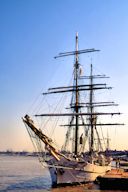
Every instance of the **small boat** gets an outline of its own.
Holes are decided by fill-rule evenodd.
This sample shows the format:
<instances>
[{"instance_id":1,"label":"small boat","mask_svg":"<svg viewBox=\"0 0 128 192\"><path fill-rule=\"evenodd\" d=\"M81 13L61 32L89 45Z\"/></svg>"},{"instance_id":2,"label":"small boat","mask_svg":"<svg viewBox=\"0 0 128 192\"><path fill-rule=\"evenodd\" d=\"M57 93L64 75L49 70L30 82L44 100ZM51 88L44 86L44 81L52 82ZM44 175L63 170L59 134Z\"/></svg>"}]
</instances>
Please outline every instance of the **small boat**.
<instances>
[{"instance_id":1,"label":"small boat","mask_svg":"<svg viewBox=\"0 0 128 192\"><path fill-rule=\"evenodd\" d=\"M119 162L119 166L123 167L127 167L128 165L128 161L120 160Z\"/></svg>"},{"instance_id":2,"label":"small boat","mask_svg":"<svg viewBox=\"0 0 128 192\"><path fill-rule=\"evenodd\" d=\"M95 82L95 80L99 80L107 78L105 75L95 75L93 72L93 64L90 65L90 75L82 75L82 66L79 61L79 54L85 54L100 51L95 49L89 49L79 50L78 47L78 32L75 37L76 47L75 51L71 51L63 53L61 53L54 58L74 56L75 60L73 67L73 73L72 84L57 87L49 88L47 92L43 93L45 100L47 96L51 96L51 101L55 94L58 95L64 94L63 100L61 100L57 103L53 101L50 110L52 112L48 112L45 104L43 104L45 113L35 114L34 118L36 118L41 121L40 125L39 127L27 113L22 119L25 124L28 131L30 137L35 147L39 153L39 160L43 166L48 167L50 172L53 186L62 185L78 184L92 182L99 176L103 175L111 169L111 158L107 156L106 149L106 144L104 149L102 144L105 137L99 133L99 129L103 129L101 128L105 126L123 125L116 122L112 123L103 121L103 117L110 116L120 115L120 113L110 111L104 112L97 110L105 107L116 106L115 102L107 101L96 101L94 96L96 91L111 89L111 87L109 87L104 83ZM63 140L64 136L65 138L63 145L59 148L57 144L56 145L57 141ZM62 128L66 129L65 135L61 133ZM56 140L54 133L56 130L57 134ZM62 107L65 103L64 109L63 111ZM51 128L53 130L50 132ZM56 107L53 105L56 104Z\"/></svg>"},{"instance_id":3,"label":"small boat","mask_svg":"<svg viewBox=\"0 0 128 192\"><path fill-rule=\"evenodd\" d=\"M114 169L112 170L105 175L103 176L99 176L97 177L97 181L100 186L100 189L109 190L128 190L128 173L123 171L124 170L118 169Z\"/></svg>"}]
</instances>

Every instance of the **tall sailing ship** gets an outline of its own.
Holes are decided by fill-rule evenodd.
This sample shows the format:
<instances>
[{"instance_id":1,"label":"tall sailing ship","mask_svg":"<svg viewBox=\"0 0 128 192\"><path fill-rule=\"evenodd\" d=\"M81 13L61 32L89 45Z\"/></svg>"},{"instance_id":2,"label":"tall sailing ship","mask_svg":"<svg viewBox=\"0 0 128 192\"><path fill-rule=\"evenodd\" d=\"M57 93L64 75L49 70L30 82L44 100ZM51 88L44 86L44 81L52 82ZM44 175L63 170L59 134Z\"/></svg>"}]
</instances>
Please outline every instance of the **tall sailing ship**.
<instances>
[{"instance_id":1,"label":"tall sailing ship","mask_svg":"<svg viewBox=\"0 0 128 192\"><path fill-rule=\"evenodd\" d=\"M105 75L93 75L93 67L91 63L90 68L90 74L87 76L83 76L81 72L81 65L79 61L79 55L100 51L95 49L90 49L78 50L78 34L76 34L76 46L75 51L61 53L55 58L71 56L73 55L75 59L73 70L73 76L72 85L49 88L47 92L43 93L44 97L51 96L54 94L62 94L70 96L70 101L69 106L65 108L68 112L63 111L63 109L56 110L59 106L58 102L56 108L52 107L53 109L51 113L47 113L46 109L44 109L46 113L37 114L34 116L38 119L40 118L42 123L38 127L29 115L25 115L23 119L27 129L30 137L34 145L38 151L40 161L44 167L48 167L49 169L52 181L52 185L55 186L59 184L70 184L91 182L96 180L97 176L103 175L111 169L111 159L106 153L102 153L108 148L103 148L103 140L105 137L102 138L99 132L99 129L106 126L122 125L121 123L105 122L102 117L120 115L120 113L116 112L108 112L102 111L97 110L105 107L116 106L115 102L105 101L96 101L94 96L96 91L101 90L110 89L112 88L103 83L96 83L95 80L107 78ZM58 135L57 140L64 139L58 137L65 137L64 144L59 148L55 141L55 137L52 138L53 133L55 132L55 127L61 126L57 130ZM63 128L67 130L64 136L59 135L59 130ZM59 120L60 118L63 119L64 124L62 125ZM52 133L49 131L52 127L53 129ZM61 101L61 106L65 102ZM50 135L45 131L48 130ZM107 138L107 146L109 140Z\"/></svg>"}]
</instances>

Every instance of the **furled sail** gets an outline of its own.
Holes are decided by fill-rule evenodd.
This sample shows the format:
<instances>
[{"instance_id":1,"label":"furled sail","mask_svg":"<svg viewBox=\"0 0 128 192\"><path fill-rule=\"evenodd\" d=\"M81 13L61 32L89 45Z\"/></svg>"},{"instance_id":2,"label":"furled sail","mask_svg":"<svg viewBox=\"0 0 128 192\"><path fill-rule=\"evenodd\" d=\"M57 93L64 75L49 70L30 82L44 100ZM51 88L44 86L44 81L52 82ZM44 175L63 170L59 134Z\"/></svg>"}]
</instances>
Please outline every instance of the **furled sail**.
<instances>
[{"instance_id":1,"label":"furled sail","mask_svg":"<svg viewBox=\"0 0 128 192\"><path fill-rule=\"evenodd\" d=\"M53 142L52 139L47 136L43 133L42 132L41 130L37 129L35 125L34 124L33 120L27 115L25 115L24 119L23 117L23 121L36 135L41 140L41 142L42 140L45 145L45 147L56 159L57 160L59 161L60 159L60 157L64 157L65 159L70 160L69 158L68 158L64 155L57 150L59 149L57 149L53 146Z\"/></svg>"}]
</instances>

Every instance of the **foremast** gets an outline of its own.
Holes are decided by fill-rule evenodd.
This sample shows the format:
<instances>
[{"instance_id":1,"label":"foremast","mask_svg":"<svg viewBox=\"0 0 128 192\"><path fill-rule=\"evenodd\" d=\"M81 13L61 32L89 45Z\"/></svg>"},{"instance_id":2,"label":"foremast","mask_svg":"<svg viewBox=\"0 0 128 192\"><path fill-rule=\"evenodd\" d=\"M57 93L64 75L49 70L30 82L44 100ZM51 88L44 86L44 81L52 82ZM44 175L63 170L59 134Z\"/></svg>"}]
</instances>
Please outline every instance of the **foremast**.
<instances>
[{"instance_id":1,"label":"foremast","mask_svg":"<svg viewBox=\"0 0 128 192\"><path fill-rule=\"evenodd\" d=\"M75 97L76 101L75 102L75 112L78 113L79 113L79 97L78 82L79 69L78 54L78 32L76 35L76 55L74 68L75 70L74 76L75 84L75 91L76 89L75 95L76 93ZM79 127L78 126L79 122L78 122L79 120L79 116L76 116L76 121L75 136L75 155L77 155L78 151L78 131Z\"/></svg>"}]
</instances>

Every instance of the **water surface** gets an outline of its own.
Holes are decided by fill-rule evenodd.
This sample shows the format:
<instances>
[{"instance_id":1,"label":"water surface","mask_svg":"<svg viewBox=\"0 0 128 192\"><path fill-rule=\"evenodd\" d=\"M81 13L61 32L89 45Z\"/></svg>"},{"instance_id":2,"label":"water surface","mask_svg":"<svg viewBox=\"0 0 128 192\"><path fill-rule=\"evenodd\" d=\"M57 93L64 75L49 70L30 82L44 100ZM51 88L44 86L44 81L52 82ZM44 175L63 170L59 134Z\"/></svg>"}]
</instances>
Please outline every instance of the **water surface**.
<instances>
[{"instance_id":1,"label":"water surface","mask_svg":"<svg viewBox=\"0 0 128 192\"><path fill-rule=\"evenodd\" d=\"M30 157L12 156L0 156L0 191L4 192L8 191L21 192L28 192L49 191L51 187L51 181L49 173L47 169L46 168L42 168L41 164L38 162L38 158L36 157Z\"/></svg>"},{"instance_id":2,"label":"water surface","mask_svg":"<svg viewBox=\"0 0 128 192\"><path fill-rule=\"evenodd\" d=\"M28 157L22 156L12 156L0 155L0 192L114 192L114 191L107 190L105 191L99 190L97 186L93 185L86 186L86 185L74 187L64 187L53 189L51 189L51 180L49 172L47 168L43 168L39 162L37 157L33 157L27 156ZM116 190L115 192L122 192Z\"/></svg>"}]
</instances>

